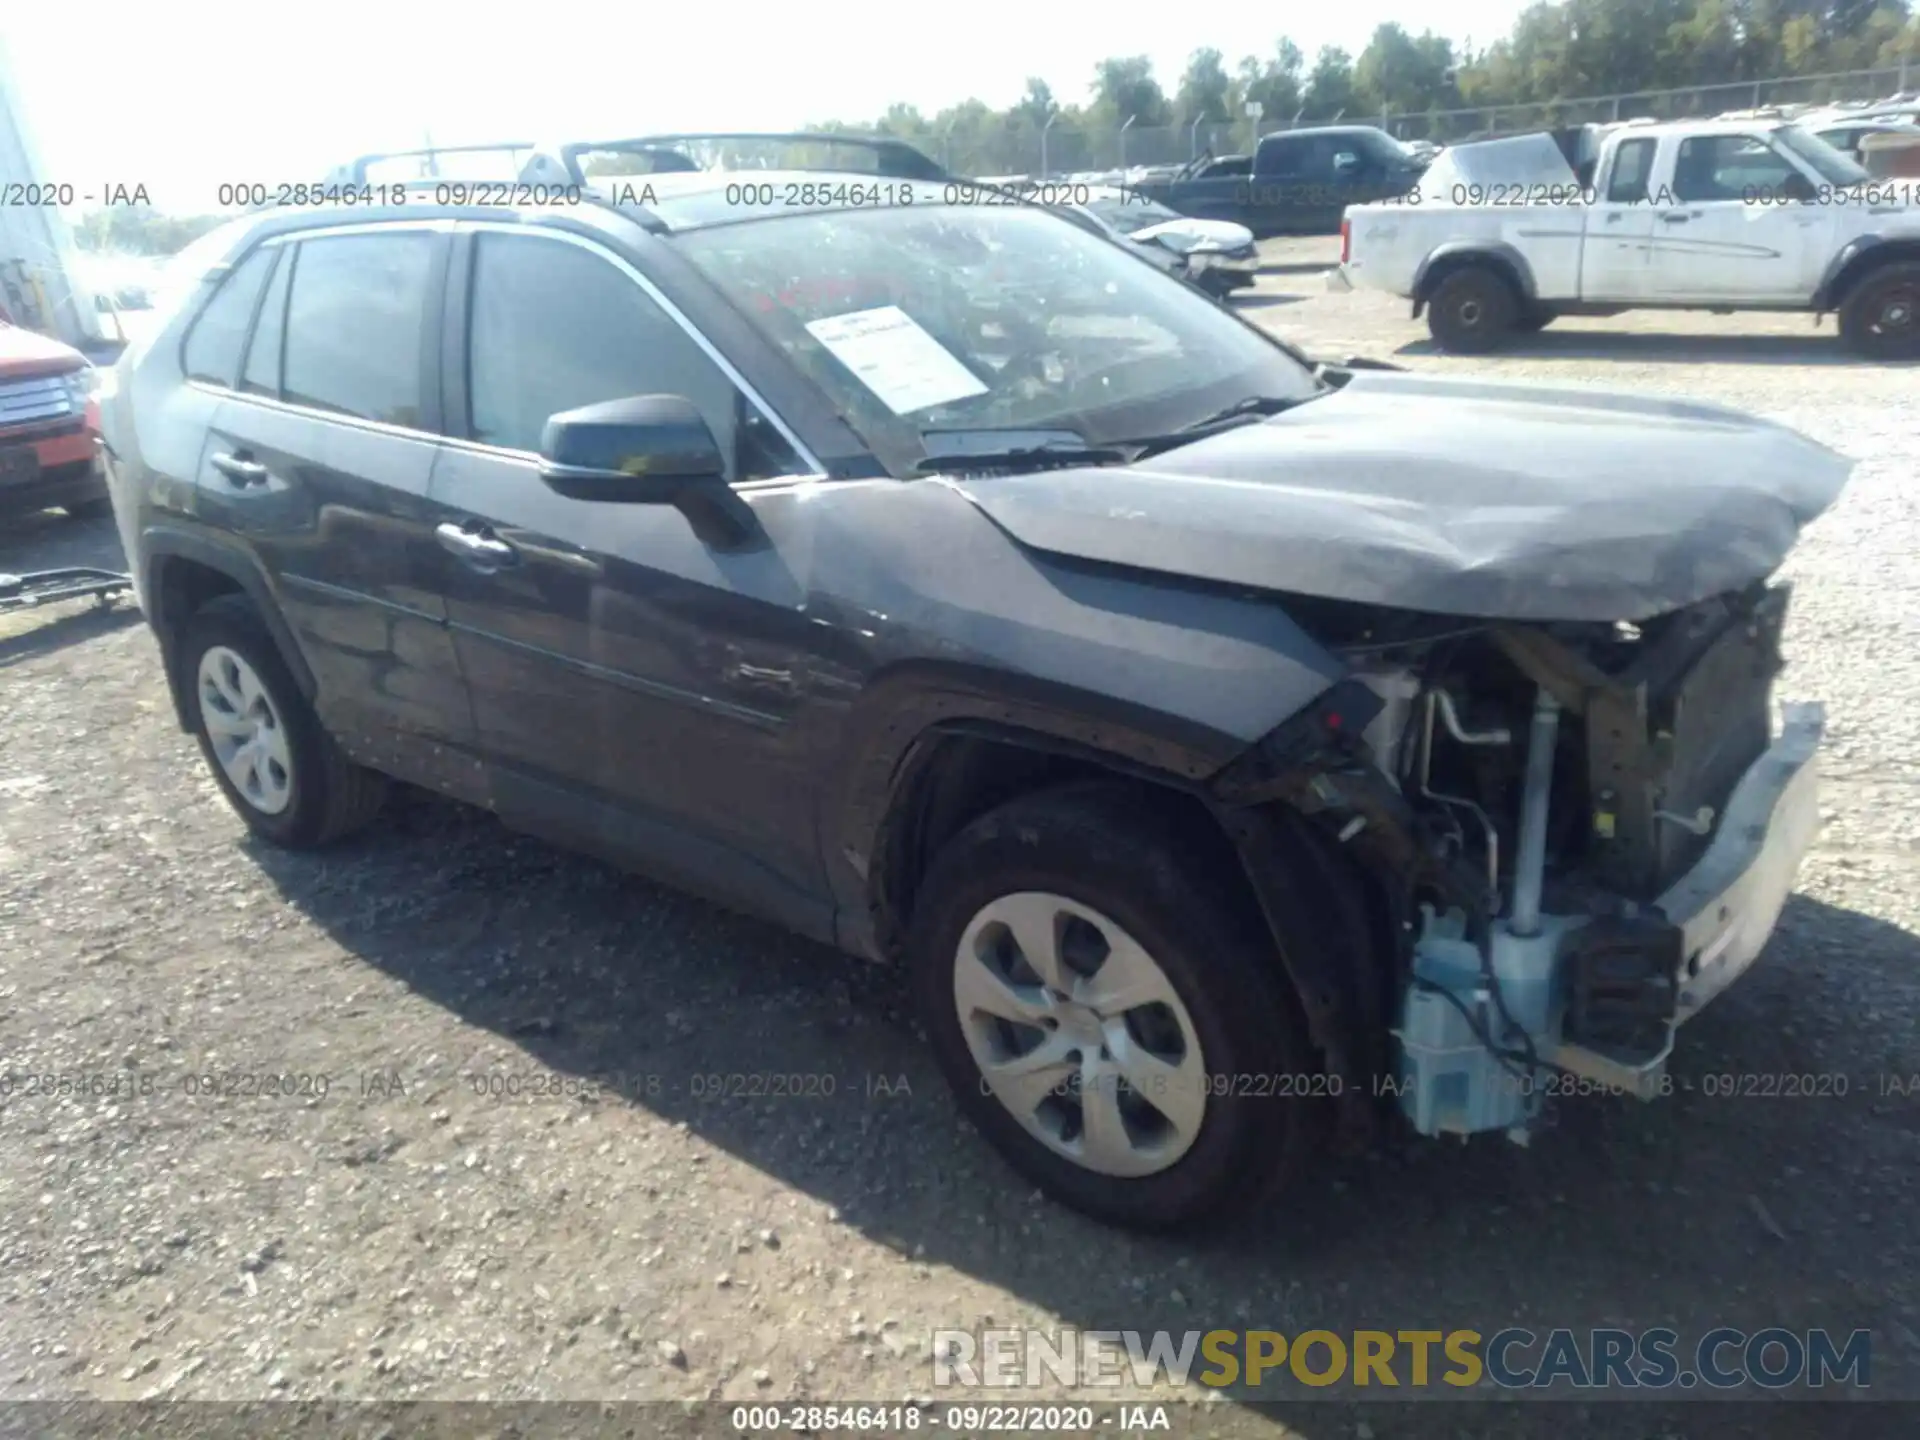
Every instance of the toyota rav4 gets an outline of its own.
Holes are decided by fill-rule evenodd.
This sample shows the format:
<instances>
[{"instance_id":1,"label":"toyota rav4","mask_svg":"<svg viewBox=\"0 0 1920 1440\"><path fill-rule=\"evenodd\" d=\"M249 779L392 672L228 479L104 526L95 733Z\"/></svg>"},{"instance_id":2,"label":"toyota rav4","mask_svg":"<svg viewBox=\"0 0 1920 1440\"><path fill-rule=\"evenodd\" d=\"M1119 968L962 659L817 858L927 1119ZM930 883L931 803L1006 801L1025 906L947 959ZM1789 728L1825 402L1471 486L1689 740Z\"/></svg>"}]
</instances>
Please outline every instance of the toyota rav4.
<instances>
[{"instance_id":1,"label":"toyota rav4","mask_svg":"<svg viewBox=\"0 0 1920 1440\"><path fill-rule=\"evenodd\" d=\"M413 189L359 206L258 212L201 241L198 289L126 358L106 416L116 514L178 710L234 810L261 837L294 848L336 842L373 819L390 776L494 810L508 825L597 852L875 961L904 964L956 1103L1012 1164L1056 1197L1113 1223L1167 1227L1254 1201L1333 1143L1351 1145L1397 1114L1421 1134L1526 1133L1556 1073L1654 1096L1678 1030L1761 953L1813 833L1819 708L1773 704L1788 589L1769 577L1844 483L1849 463L1788 429L1709 405L1317 365L1144 261L1036 205L958 203L941 181L868 173L651 174L596 193L573 146L528 169L566 199L468 206Z\"/></svg>"}]
</instances>

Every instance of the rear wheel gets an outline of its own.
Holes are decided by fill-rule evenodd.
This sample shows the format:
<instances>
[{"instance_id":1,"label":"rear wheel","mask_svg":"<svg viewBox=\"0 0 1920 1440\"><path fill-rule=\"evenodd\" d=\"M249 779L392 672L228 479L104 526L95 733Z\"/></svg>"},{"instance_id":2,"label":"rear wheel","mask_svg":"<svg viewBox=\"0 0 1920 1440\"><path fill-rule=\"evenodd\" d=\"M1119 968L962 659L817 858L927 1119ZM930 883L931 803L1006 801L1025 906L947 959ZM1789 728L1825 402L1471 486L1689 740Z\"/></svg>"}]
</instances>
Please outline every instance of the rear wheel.
<instances>
[{"instance_id":1,"label":"rear wheel","mask_svg":"<svg viewBox=\"0 0 1920 1440\"><path fill-rule=\"evenodd\" d=\"M1428 302L1427 315L1430 333L1443 350L1461 354L1479 354L1496 349L1509 338L1521 314L1520 300L1505 277L1485 266L1473 266L1453 271L1442 278Z\"/></svg>"},{"instance_id":2,"label":"rear wheel","mask_svg":"<svg viewBox=\"0 0 1920 1440\"><path fill-rule=\"evenodd\" d=\"M1515 331L1519 333L1537 333L1545 328L1558 318L1555 312L1548 308L1535 306L1528 309L1519 315L1514 324Z\"/></svg>"},{"instance_id":3,"label":"rear wheel","mask_svg":"<svg viewBox=\"0 0 1920 1440\"><path fill-rule=\"evenodd\" d=\"M187 690L190 721L214 777L229 803L254 832L288 848L313 848L362 829L377 813L385 791L384 777L348 761L300 691L264 623L245 597L227 594L211 601L188 620L176 659L178 680Z\"/></svg>"},{"instance_id":4,"label":"rear wheel","mask_svg":"<svg viewBox=\"0 0 1920 1440\"><path fill-rule=\"evenodd\" d=\"M1307 1159L1319 1132L1318 1063L1257 911L1200 856L1210 852L1152 814L1142 794L1120 786L1084 783L1017 799L971 824L944 847L923 883L909 936L917 1001L939 1061L963 1111L1015 1168L1053 1197L1104 1222L1146 1229L1168 1229L1254 1203Z\"/></svg>"},{"instance_id":5,"label":"rear wheel","mask_svg":"<svg viewBox=\"0 0 1920 1440\"><path fill-rule=\"evenodd\" d=\"M1857 282L1840 308L1838 320L1841 339L1853 351L1871 359L1892 360L1920 358L1920 263L1883 264Z\"/></svg>"}]
</instances>

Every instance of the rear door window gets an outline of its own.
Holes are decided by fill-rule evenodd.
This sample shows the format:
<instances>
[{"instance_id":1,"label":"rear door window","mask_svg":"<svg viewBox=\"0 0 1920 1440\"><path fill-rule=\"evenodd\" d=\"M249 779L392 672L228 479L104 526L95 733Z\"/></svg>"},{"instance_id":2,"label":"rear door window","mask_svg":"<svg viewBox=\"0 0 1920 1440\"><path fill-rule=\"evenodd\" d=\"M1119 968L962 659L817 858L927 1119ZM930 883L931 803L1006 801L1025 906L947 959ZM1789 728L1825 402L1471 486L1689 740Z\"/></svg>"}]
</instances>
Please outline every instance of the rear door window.
<instances>
[{"instance_id":1,"label":"rear door window","mask_svg":"<svg viewBox=\"0 0 1920 1440\"><path fill-rule=\"evenodd\" d=\"M226 277L193 324L184 346L183 361L188 377L230 388L236 383L242 355L259 297L275 258L273 249L257 249Z\"/></svg>"},{"instance_id":2,"label":"rear door window","mask_svg":"<svg viewBox=\"0 0 1920 1440\"><path fill-rule=\"evenodd\" d=\"M1300 179L1311 181L1329 181L1335 175L1334 158L1341 150L1352 150L1352 142L1345 137L1319 135L1304 138L1293 172Z\"/></svg>"},{"instance_id":3,"label":"rear door window","mask_svg":"<svg viewBox=\"0 0 1920 1440\"><path fill-rule=\"evenodd\" d=\"M1610 203L1644 203L1649 199L1648 180L1656 144L1653 138L1637 138L1623 143L1618 147L1609 179L1606 198Z\"/></svg>"},{"instance_id":4,"label":"rear door window","mask_svg":"<svg viewBox=\"0 0 1920 1440\"><path fill-rule=\"evenodd\" d=\"M1261 141L1257 151L1256 168L1262 174L1290 177L1298 173L1303 167L1306 142L1300 137L1267 137Z\"/></svg>"},{"instance_id":5,"label":"rear door window","mask_svg":"<svg viewBox=\"0 0 1920 1440\"><path fill-rule=\"evenodd\" d=\"M423 347L429 286L437 237L419 230L320 237L301 242L296 254L285 323L283 393L288 402L397 426L421 429Z\"/></svg>"}]
</instances>

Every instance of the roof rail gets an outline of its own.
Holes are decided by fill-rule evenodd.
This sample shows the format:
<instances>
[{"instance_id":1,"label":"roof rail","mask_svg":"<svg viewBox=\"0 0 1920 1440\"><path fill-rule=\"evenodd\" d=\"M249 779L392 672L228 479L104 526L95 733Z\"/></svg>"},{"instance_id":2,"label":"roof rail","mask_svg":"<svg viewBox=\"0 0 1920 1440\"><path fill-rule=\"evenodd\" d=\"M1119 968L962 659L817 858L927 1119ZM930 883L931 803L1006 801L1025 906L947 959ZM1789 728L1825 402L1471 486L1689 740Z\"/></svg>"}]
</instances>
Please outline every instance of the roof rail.
<instances>
[{"instance_id":1,"label":"roof rail","mask_svg":"<svg viewBox=\"0 0 1920 1440\"><path fill-rule=\"evenodd\" d=\"M942 166L909 143L890 137L817 132L689 132L649 135L598 142L577 142L559 146L558 157L572 184L584 183L591 178L582 171L581 156L597 152L644 154L686 162L696 168L725 168L701 166L683 147L730 142L772 143L861 150L874 157L873 173L890 178L940 182L953 178ZM840 167L818 164L781 166L788 169L832 170Z\"/></svg>"},{"instance_id":2,"label":"roof rail","mask_svg":"<svg viewBox=\"0 0 1920 1440\"><path fill-rule=\"evenodd\" d=\"M423 178L433 179L438 176L438 157L445 155L485 153L505 153L509 158L509 174L517 174L520 164L517 154L537 149L535 142L499 142L499 143L433 147L366 154L335 168L326 178L329 184L362 186L368 183L368 172L373 165L387 161L414 158L422 160Z\"/></svg>"}]
</instances>

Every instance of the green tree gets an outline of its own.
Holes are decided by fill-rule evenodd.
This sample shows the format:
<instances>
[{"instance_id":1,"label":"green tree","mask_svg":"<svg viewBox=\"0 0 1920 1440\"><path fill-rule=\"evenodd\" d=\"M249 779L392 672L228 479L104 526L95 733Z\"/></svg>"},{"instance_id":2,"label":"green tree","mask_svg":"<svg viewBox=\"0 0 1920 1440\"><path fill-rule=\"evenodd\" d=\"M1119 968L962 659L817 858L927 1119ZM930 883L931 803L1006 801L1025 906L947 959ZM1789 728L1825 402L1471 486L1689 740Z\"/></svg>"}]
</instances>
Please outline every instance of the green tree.
<instances>
[{"instance_id":1,"label":"green tree","mask_svg":"<svg viewBox=\"0 0 1920 1440\"><path fill-rule=\"evenodd\" d=\"M1304 101L1308 116L1314 120L1329 121L1344 116L1351 118L1355 103L1352 60L1346 50L1328 45L1320 50L1306 81Z\"/></svg>"},{"instance_id":2,"label":"green tree","mask_svg":"<svg viewBox=\"0 0 1920 1440\"><path fill-rule=\"evenodd\" d=\"M1161 126L1172 122L1172 109L1158 81L1153 77L1150 59L1144 55L1104 60L1095 67L1093 110L1124 120L1131 117L1140 126Z\"/></svg>"},{"instance_id":3,"label":"green tree","mask_svg":"<svg viewBox=\"0 0 1920 1440\"><path fill-rule=\"evenodd\" d=\"M1177 122L1186 127L1197 121L1217 123L1233 118L1234 84L1224 65L1222 53L1215 48L1202 48L1192 53L1177 90L1174 105Z\"/></svg>"},{"instance_id":4,"label":"green tree","mask_svg":"<svg viewBox=\"0 0 1920 1440\"><path fill-rule=\"evenodd\" d=\"M1292 41L1284 38L1277 43L1274 55L1266 59L1250 56L1243 59L1238 68L1239 98L1243 107L1248 100L1260 103L1263 108L1263 127L1289 122L1301 107L1304 91L1304 55Z\"/></svg>"},{"instance_id":5,"label":"green tree","mask_svg":"<svg viewBox=\"0 0 1920 1440\"><path fill-rule=\"evenodd\" d=\"M1385 110L1401 114L1457 106L1459 94L1450 80L1455 64L1452 42L1426 31L1417 40L1396 23L1379 25L1369 43L1353 66L1353 88L1356 105L1366 113L1377 114Z\"/></svg>"}]
</instances>

